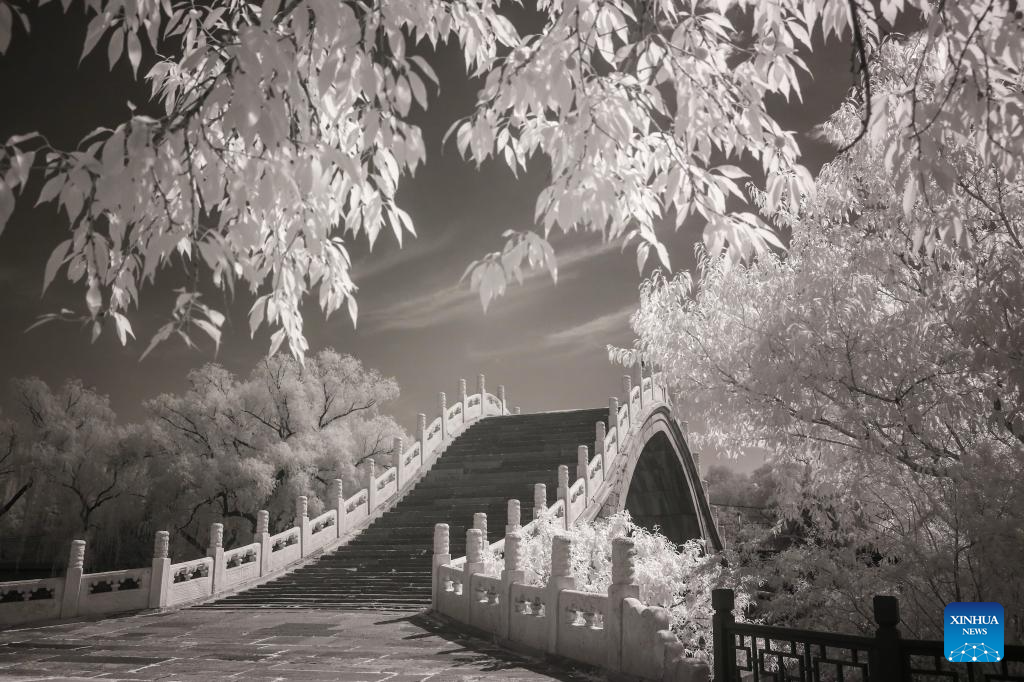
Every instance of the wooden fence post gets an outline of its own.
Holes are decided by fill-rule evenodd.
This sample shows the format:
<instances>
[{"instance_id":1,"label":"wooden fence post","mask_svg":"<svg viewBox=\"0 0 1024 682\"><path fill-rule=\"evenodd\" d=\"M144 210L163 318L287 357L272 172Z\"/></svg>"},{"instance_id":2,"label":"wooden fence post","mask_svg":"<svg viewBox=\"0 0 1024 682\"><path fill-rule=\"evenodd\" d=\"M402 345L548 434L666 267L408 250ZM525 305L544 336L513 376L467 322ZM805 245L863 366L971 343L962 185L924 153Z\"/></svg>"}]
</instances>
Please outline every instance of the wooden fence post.
<instances>
[{"instance_id":1,"label":"wooden fence post","mask_svg":"<svg viewBox=\"0 0 1024 682\"><path fill-rule=\"evenodd\" d=\"M900 649L900 634L897 627L900 621L898 598L891 596L877 596L873 597L873 615L877 626L875 637L877 644L870 661L870 675L872 682L898 682L903 680L903 662Z\"/></svg>"},{"instance_id":2,"label":"wooden fence post","mask_svg":"<svg viewBox=\"0 0 1024 682\"><path fill-rule=\"evenodd\" d=\"M728 631L729 626L735 622L733 614L734 602L734 592L730 589L712 589L713 620L713 669L715 682L730 682L734 679L735 657L730 639L732 635Z\"/></svg>"}]
</instances>

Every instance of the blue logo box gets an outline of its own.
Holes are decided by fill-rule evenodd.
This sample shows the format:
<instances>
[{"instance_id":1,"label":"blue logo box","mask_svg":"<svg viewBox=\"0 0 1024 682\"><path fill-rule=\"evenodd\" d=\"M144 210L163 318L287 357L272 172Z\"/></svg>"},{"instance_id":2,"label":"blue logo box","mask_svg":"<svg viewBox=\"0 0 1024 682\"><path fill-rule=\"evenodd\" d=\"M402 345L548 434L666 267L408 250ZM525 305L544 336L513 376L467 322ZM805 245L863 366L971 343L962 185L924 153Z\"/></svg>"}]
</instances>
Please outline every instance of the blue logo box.
<instances>
[{"instance_id":1,"label":"blue logo box","mask_svg":"<svg viewBox=\"0 0 1024 682\"><path fill-rule=\"evenodd\" d=\"M1000 661L1004 655L1004 610L1001 604L991 602L953 602L946 606L944 612L944 657L951 662L993 662Z\"/></svg>"}]
</instances>

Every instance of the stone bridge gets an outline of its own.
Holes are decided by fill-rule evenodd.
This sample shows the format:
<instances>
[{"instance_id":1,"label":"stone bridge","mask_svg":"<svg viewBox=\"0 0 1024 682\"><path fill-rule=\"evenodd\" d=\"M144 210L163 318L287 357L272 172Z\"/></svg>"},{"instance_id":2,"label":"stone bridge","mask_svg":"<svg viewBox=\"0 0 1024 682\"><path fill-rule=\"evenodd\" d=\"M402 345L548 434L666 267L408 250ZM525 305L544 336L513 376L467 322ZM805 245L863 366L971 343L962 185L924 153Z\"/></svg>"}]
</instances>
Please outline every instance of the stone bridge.
<instances>
[{"instance_id":1,"label":"stone bridge","mask_svg":"<svg viewBox=\"0 0 1024 682\"><path fill-rule=\"evenodd\" d=\"M622 399L610 397L606 407L530 414L508 409L503 386L494 394L487 392L483 374L471 396L461 380L458 400L451 405L441 392L438 417L428 424L423 413L419 417L416 442L407 448L398 438L393 445L395 465L379 472L370 461L367 487L347 496L335 480L327 513L309 519L306 497L297 499L294 526L272 533L263 511L252 544L223 548L223 526L212 524L207 557L175 563L168 557L168 533L156 533L152 566L93 574L83 572L85 542L74 541L65 577L0 583L0 624L8 626L136 611L152 613L189 606L196 619L230 610L236 622L240 612L272 613L268 609L415 611L427 609L503 643L645 679L699 679L706 668L682 657L682 646L667 629L667 612L641 604L632 574L630 541L616 542L613 586L605 596L574 591L568 572L567 538L556 538L548 587L529 587L522 582L517 546L542 511L552 514L567 527L626 509L641 526L658 529L676 543L700 537L711 551L722 548L694 455L688 449L684 424L676 420L660 375L642 376L636 384L624 376ZM502 578L482 575L482 558L488 547L506 563Z\"/></svg>"}]
</instances>

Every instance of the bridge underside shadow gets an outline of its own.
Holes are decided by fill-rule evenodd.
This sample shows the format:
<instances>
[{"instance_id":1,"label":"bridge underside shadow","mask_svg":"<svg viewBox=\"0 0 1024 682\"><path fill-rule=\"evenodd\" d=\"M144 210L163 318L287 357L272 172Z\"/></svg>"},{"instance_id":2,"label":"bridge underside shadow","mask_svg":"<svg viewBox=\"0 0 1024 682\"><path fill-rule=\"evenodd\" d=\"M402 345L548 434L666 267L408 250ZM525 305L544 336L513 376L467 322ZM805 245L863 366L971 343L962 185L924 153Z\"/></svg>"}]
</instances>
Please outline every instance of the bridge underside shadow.
<instances>
[{"instance_id":1,"label":"bridge underside shadow","mask_svg":"<svg viewBox=\"0 0 1024 682\"><path fill-rule=\"evenodd\" d=\"M693 493L685 478L677 455L664 432L657 432L645 445L636 464L626 497L625 508L637 524L649 530L657 530L677 545L692 539L700 539L702 535L701 525L693 501Z\"/></svg>"}]
</instances>

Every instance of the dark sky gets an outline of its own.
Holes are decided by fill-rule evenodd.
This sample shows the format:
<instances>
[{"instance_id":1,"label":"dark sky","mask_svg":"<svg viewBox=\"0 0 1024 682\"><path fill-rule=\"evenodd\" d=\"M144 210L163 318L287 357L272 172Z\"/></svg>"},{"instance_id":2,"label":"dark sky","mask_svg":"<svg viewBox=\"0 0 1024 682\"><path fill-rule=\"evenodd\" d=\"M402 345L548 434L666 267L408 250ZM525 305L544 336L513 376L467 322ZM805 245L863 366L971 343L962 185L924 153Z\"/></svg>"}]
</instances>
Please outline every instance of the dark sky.
<instances>
[{"instance_id":1,"label":"dark sky","mask_svg":"<svg viewBox=\"0 0 1024 682\"><path fill-rule=\"evenodd\" d=\"M432 97L429 112L420 117L428 147L428 163L403 184L399 201L414 219L419 237L399 248L392 235L385 234L369 255L365 244L354 245L360 316L357 330L342 312L325 321L314 303L305 309L306 331L313 351L330 345L397 379L403 394L391 411L411 430L417 412L434 413L440 389L454 395L460 376L474 386L477 373L486 373L490 387L505 383L511 403L529 411L598 406L620 392L622 369L608 364L604 344L628 345L632 338L627 319L636 304L639 281L634 251L602 243L594 235L571 235L559 248L559 281L554 286L546 273L536 273L483 313L477 296L458 281L469 261L500 248L502 230L532 228L535 201L547 168L537 164L517 180L498 163L480 169L459 159L452 143L442 149L440 139L452 121L470 111L476 88L465 76L459 52L447 47L431 58L442 81L441 95ZM48 255L69 229L51 204L31 209L38 185L23 198L0 240L0 380L35 374L54 385L72 376L110 396L113 407L125 421L143 417L142 401L166 391L182 391L188 371L214 359L236 372L246 374L269 347L265 331L249 339L246 313L253 300L243 293L234 301L214 301L229 315L220 352L215 358L211 345L197 352L171 339L140 363L139 358L154 330L168 318L176 273L164 270L155 288L142 289L143 308L130 317L139 340L121 348L112 332L90 345L87 329L55 323L24 333L40 313L82 306L83 292L61 279L41 298L42 272ZM126 100L144 101L149 89L133 80L124 60L110 74L102 45L76 69L86 26L80 15L62 16L56 2L32 13L33 33L29 38L17 29L9 53L0 59L0 138L37 129L58 146L70 147L96 126L119 123L127 115ZM800 132L808 131L836 107L851 82L848 46L831 43L810 61L814 80L804 79L804 103L778 104L783 125ZM693 241L700 239L701 224L691 221L678 234L663 233L676 269L692 266ZM828 149L801 136L806 163L814 172L828 157ZM0 401L6 413L13 408L5 385Z\"/></svg>"}]
</instances>

